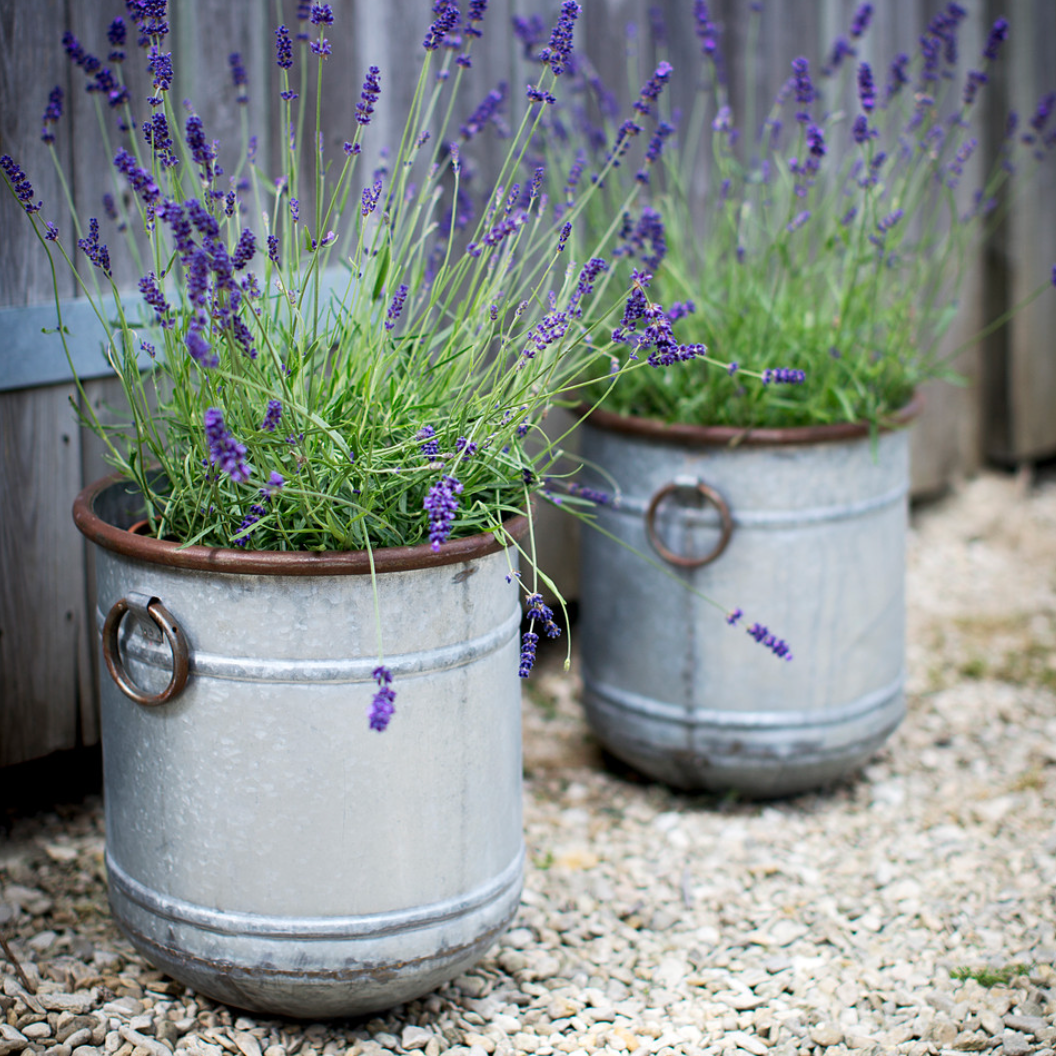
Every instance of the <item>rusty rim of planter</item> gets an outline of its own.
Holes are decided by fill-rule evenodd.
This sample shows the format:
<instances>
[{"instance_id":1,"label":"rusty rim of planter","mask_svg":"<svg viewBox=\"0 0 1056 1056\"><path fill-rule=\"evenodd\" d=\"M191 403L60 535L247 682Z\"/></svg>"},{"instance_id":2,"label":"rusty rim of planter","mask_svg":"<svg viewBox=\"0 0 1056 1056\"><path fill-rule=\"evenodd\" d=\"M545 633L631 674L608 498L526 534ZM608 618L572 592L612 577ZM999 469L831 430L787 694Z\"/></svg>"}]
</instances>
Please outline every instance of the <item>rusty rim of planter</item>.
<instances>
[{"instance_id":1,"label":"rusty rim of planter","mask_svg":"<svg viewBox=\"0 0 1056 1056\"><path fill-rule=\"evenodd\" d=\"M94 511L95 501L105 489L115 484L135 485L119 473L113 473L84 488L73 503L73 519L78 529L92 542L107 550L152 564L185 569L237 574L305 576L314 575L369 575L372 570L370 556L366 550L321 552L297 551L257 551L232 548L214 548L198 545L183 546L173 541L144 536L106 522ZM465 562L505 549L505 544L494 533L488 532L441 544L438 552L433 551L430 544L383 548L373 550L373 568L378 573L416 570ZM523 514L505 520L503 527L506 534L516 540L524 537L528 529L528 520Z\"/></svg>"},{"instance_id":2,"label":"rusty rim of planter","mask_svg":"<svg viewBox=\"0 0 1056 1056\"><path fill-rule=\"evenodd\" d=\"M870 436L871 426L864 422L846 422L823 425L779 427L700 426L681 423L667 423L651 418L623 415L599 408L592 409L587 405L580 405L578 412L591 424L603 430L658 440L705 446L768 446L824 443L864 438ZM923 396L916 392L909 403L883 420L879 425L880 432L888 432L907 426L921 411L924 404Z\"/></svg>"}]
</instances>

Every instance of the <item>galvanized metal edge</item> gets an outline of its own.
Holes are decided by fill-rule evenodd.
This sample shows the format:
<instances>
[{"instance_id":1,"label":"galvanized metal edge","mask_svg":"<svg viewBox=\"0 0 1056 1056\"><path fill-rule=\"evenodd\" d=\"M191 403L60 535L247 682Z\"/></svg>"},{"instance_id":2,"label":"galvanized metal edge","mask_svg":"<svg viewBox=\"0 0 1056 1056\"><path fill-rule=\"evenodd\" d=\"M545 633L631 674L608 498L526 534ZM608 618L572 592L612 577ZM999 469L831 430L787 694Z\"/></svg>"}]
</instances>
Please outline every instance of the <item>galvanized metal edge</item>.
<instances>
[{"instance_id":1,"label":"galvanized metal edge","mask_svg":"<svg viewBox=\"0 0 1056 1056\"><path fill-rule=\"evenodd\" d=\"M168 896L163 898L134 879L117 864L108 849L106 863L110 885L125 898L158 917L218 934L285 939L313 940L348 939L360 936L374 940L379 937L431 926L461 917L481 907L500 901L521 884L526 857L523 840L517 854L498 876L459 897L409 909L345 917L276 917L229 911L220 911Z\"/></svg>"},{"instance_id":2,"label":"galvanized metal edge","mask_svg":"<svg viewBox=\"0 0 1056 1056\"><path fill-rule=\"evenodd\" d=\"M248 659L200 652L192 646L189 659L190 671L198 678L289 684L342 684L371 682L378 662L376 656L353 659L285 660ZM486 634L448 646L410 654L386 654L385 663L396 677L443 671L464 666L483 656L496 652L518 634L522 615L518 606L506 621ZM172 658L167 644L150 642L140 636L123 643L123 652L128 657L167 672L172 667ZM101 626L106 616L97 608L97 618Z\"/></svg>"},{"instance_id":3,"label":"galvanized metal edge","mask_svg":"<svg viewBox=\"0 0 1056 1056\"><path fill-rule=\"evenodd\" d=\"M767 528L787 528L852 519L901 502L908 494L909 484L901 484L885 493L868 499L836 506L782 512L764 511L731 512L734 525L738 527ZM720 528L720 516L713 510L698 511L682 507L679 511L679 517L687 526ZM635 499L626 499L621 497L620 501L602 509L615 513L639 517L645 514L648 503Z\"/></svg>"},{"instance_id":4,"label":"galvanized metal edge","mask_svg":"<svg viewBox=\"0 0 1056 1056\"><path fill-rule=\"evenodd\" d=\"M870 714L879 705L903 692L907 674L904 669L895 680L852 701L831 707L801 711L753 712L691 708L655 700L593 679L587 670L583 676L585 691L612 708L628 711L653 721L670 723L685 727L708 727L725 730L757 730L802 729L832 725Z\"/></svg>"}]
</instances>

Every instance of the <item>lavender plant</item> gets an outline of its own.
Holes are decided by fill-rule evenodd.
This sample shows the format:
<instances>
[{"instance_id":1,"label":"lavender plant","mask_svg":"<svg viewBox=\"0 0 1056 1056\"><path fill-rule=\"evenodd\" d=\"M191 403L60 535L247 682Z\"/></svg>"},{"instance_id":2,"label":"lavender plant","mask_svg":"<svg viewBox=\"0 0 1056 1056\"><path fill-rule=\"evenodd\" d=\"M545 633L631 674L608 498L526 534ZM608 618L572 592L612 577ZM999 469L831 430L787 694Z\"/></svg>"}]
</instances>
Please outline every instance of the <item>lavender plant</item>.
<instances>
[{"instance_id":1,"label":"lavender plant","mask_svg":"<svg viewBox=\"0 0 1056 1056\"><path fill-rule=\"evenodd\" d=\"M608 409L678 423L776 427L862 421L877 424L907 404L922 381L955 375L938 345L955 316L970 249L989 237L1007 204L1013 178L1023 180L1052 153L1056 135L1048 123L1056 93L1045 95L1026 123L1011 116L993 168L978 185L962 186L972 157L980 152L980 101L1010 27L1004 18L994 22L982 52L965 72L958 63L958 33L967 12L952 1L927 24L916 53L894 55L884 72L859 59L858 50L872 20L873 5L862 4L820 71L802 57L791 59L788 78L760 124L738 129L727 89L727 73L738 57L724 53L722 37L703 0L696 0L677 31L697 33L701 54L699 83L692 115L661 120L645 152L646 166L626 165L584 216L595 231L607 228L628 183L638 183L638 201L625 214L614 255L637 270L633 279L661 304L684 345L698 349L695 369L635 373L605 396ZM624 150L629 137L607 90L584 67L580 84L602 121L600 129L582 104L555 116L571 134L550 136L551 165L598 171L610 155ZM711 128L709 186L700 223L694 223L694 182L706 152L696 130ZM762 3L747 6L746 56L752 62L764 12ZM1041 280L1033 293L974 337L978 341L1047 288ZM611 338L637 349L642 331L621 323ZM667 31L660 24L654 34L662 55ZM744 384L746 373L758 376L763 384Z\"/></svg>"}]
</instances>

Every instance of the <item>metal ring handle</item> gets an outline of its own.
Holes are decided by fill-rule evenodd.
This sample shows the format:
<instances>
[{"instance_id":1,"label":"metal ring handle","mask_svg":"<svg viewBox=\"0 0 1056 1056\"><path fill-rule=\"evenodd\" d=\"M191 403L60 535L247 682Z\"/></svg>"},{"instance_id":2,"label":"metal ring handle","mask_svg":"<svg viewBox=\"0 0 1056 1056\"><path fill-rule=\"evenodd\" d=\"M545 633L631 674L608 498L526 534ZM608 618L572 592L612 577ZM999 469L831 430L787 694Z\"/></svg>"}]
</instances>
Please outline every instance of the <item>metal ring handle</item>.
<instances>
[{"instance_id":1,"label":"metal ring handle","mask_svg":"<svg viewBox=\"0 0 1056 1056\"><path fill-rule=\"evenodd\" d=\"M733 519L727 503L718 491L699 480L685 481L675 480L661 487L652 497L645 515L646 532L650 543L656 552L666 561L681 568L694 569L702 567L714 561L723 553L729 542L733 531ZM655 523L657 511L661 502L671 493L688 488L694 488L704 499L711 502L718 510L721 522L721 535L716 545L708 553L698 558L684 556L671 551L660 539Z\"/></svg>"},{"instance_id":2,"label":"metal ring handle","mask_svg":"<svg viewBox=\"0 0 1056 1056\"><path fill-rule=\"evenodd\" d=\"M174 699L182 690L187 682L189 671L189 655L187 641L169 612L157 598L150 598L145 608L145 612L161 631L169 645L173 660L172 675L168 684L159 694L148 694L139 689L126 672L119 650L118 633L122 619L126 612L133 611L142 616L142 607L126 598L121 598L113 605L106 618L102 632L104 661L112 678L125 695L135 702L145 706L157 706Z\"/></svg>"}]
</instances>

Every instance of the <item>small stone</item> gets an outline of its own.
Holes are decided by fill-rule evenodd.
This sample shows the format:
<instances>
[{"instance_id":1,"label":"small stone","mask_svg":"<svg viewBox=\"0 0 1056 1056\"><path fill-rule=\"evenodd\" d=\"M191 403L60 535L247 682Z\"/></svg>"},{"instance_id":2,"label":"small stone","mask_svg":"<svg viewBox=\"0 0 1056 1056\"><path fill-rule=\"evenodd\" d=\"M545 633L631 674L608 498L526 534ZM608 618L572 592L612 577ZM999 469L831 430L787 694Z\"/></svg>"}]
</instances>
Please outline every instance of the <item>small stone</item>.
<instances>
[{"instance_id":1,"label":"small stone","mask_svg":"<svg viewBox=\"0 0 1056 1056\"><path fill-rule=\"evenodd\" d=\"M156 1023L155 1030L155 1035L159 1041L166 1043L174 1048L181 1035L178 1024L168 1019L162 1019Z\"/></svg>"},{"instance_id":2,"label":"small stone","mask_svg":"<svg viewBox=\"0 0 1056 1056\"><path fill-rule=\"evenodd\" d=\"M1050 1025L1044 1018L1037 1016L1011 1014L1004 1016L1004 1026L1013 1031L1020 1032L1037 1037Z\"/></svg>"},{"instance_id":3,"label":"small stone","mask_svg":"<svg viewBox=\"0 0 1056 1056\"><path fill-rule=\"evenodd\" d=\"M471 998L480 998L488 991L488 983L481 977L474 975L463 975L458 977L454 980L453 985L464 995Z\"/></svg>"},{"instance_id":4,"label":"small stone","mask_svg":"<svg viewBox=\"0 0 1056 1056\"><path fill-rule=\"evenodd\" d=\"M244 1031L235 1033L233 1040L239 1051L245 1056L262 1056L260 1044L258 1039L252 1034Z\"/></svg>"},{"instance_id":5,"label":"small stone","mask_svg":"<svg viewBox=\"0 0 1056 1056\"><path fill-rule=\"evenodd\" d=\"M51 947L58 937L57 933L51 930L46 930L33 936L25 944L38 953L42 953Z\"/></svg>"},{"instance_id":6,"label":"small stone","mask_svg":"<svg viewBox=\"0 0 1056 1056\"><path fill-rule=\"evenodd\" d=\"M87 991L79 991L75 993L65 993L59 992L38 994L38 998L42 1006L50 1011L71 1012L77 1015L83 1015L91 1011L98 1001L99 993L97 987Z\"/></svg>"},{"instance_id":7,"label":"small stone","mask_svg":"<svg viewBox=\"0 0 1056 1056\"><path fill-rule=\"evenodd\" d=\"M1026 1035L1017 1031L1008 1031L1000 1037L1002 1056L1026 1056L1032 1051L1032 1047Z\"/></svg>"},{"instance_id":8,"label":"small stone","mask_svg":"<svg viewBox=\"0 0 1056 1056\"><path fill-rule=\"evenodd\" d=\"M809 1035L811 1040L820 1047L825 1048L834 1046L843 1042L844 1038L843 1032L837 1027L831 1025L823 1024L811 1029Z\"/></svg>"},{"instance_id":9,"label":"small stone","mask_svg":"<svg viewBox=\"0 0 1056 1056\"><path fill-rule=\"evenodd\" d=\"M511 949L506 949L498 956L498 962L502 969L512 975L527 968L529 964L529 959L525 954L519 951Z\"/></svg>"},{"instance_id":10,"label":"small stone","mask_svg":"<svg viewBox=\"0 0 1056 1056\"><path fill-rule=\"evenodd\" d=\"M0 1021L0 1056L6 1056L10 1053L21 1052L29 1043L29 1039L12 1025Z\"/></svg>"},{"instance_id":11,"label":"small stone","mask_svg":"<svg viewBox=\"0 0 1056 1056\"><path fill-rule=\"evenodd\" d=\"M952 1045L958 1034L957 1026L948 1019L937 1017L926 1031L925 1040L933 1042L941 1047L948 1047Z\"/></svg>"},{"instance_id":12,"label":"small stone","mask_svg":"<svg viewBox=\"0 0 1056 1056\"><path fill-rule=\"evenodd\" d=\"M978 1014L979 1023L984 1030L990 1035L995 1036L1002 1032L1003 1028L1003 1024L1001 1018L995 1013L989 1009L982 1009Z\"/></svg>"},{"instance_id":13,"label":"small stone","mask_svg":"<svg viewBox=\"0 0 1056 1056\"><path fill-rule=\"evenodd\" d=\"M723 1039L723 1044L728 1045L732 1044L741 1049L756 1056L766 1056L769 1050L769 1046L759 1038L744 1031L737 1031L728 1032Z\"/></svg>"},{"instance_id":14,"label":"small stone","mask_svg":"<svg viewBox=\"0 0 1056 1056\"><path fill-rule=\"evenodd\" d=\"M82 1045L73 1049L72 1056L102 1056L100 1048L88 1045Z\"/></svg>"},{"instance_id":15,"label":"small stone","mask_svg":"<svg viewBox=\"0 0 1056 1056\"><path fill-rule=\"evenodd\" d=\"M505 935L501 941L503 946L511 947L517 949L522 949L535 944L535 939L531 930L527 928L518 928L512 930Z\"/></svg>"},{"instance_id":16,"label":"small stone","mask_svg":"<svg viewBox=\"0 0 1056 1056\"><path fill-rule=\"evenodd\" d=\"M466 1031L463 1036L464 1043L472 1049L477 1048L483 1049L485 1053L491 1053L495 1051L496 1044L494 1040L490 1037L473 1032Z\"/></svg>"},{"instance_id":17,"label":"small stone","mask_svg":"<svg viewBox=\"0 0 1056 1056\"><path fill-rule=\"evenodd\" d=\"M984 1033L977 1031L961 1031L955 1039L952 1047L959 1051L971 1052L982 1051L990 1047L990 1042Z\"/></svg>"},{"instance_id":18,"label":"small stone","mask_svg":"<svg viewBox=\"0 0 1056 1056\"><path fill-rule=\"evenodd\" d=\"M400 1042L403 1049L408 1050L424 1049L434 1036L432 1032L424 1028L414 1025L408 1025L403 1028L401 1035Z\"/></svg>"},{"instance_id":19,"label":"small stone","mask_svg":"<svg viewBox=\"0 0 1056 1056\"><path fill-rule=\"evenodd\" d=\"M287 1051L282 1045L269 1045L264 1051L263 1056L287 1056Z\"/></svg>"},{"instance_id":20,"label":"small stone","mask_svg":"<svg viewBox=\"0 0 1056 1056\"><path fill-rule=\"evenodd\" d=\"M83 1045L87 1045L91 1043L93 1035L93 1030L85 1028L75 1032L66 1039L65 1043L71 1050Z\"/></svg>"},{"instance_id":21,"label":"small stone","mask_svg":"<svg viewBox=\"0 0 1056 1056\"><path fill-rule=\"evenodd\" d=\"M56 1038L60 1043L67 1042L73 1036L83 1030L93 1031L99 1023L95 1017L87 1015L73 1015L56 1029ZM75 1048L76 1043L70 1042Z\"/></svg>"}]
</instances>

